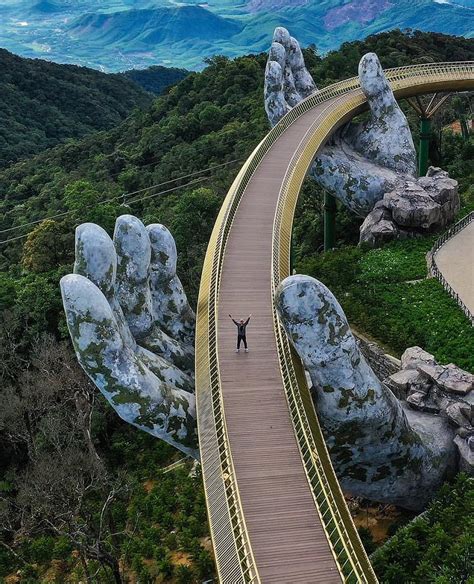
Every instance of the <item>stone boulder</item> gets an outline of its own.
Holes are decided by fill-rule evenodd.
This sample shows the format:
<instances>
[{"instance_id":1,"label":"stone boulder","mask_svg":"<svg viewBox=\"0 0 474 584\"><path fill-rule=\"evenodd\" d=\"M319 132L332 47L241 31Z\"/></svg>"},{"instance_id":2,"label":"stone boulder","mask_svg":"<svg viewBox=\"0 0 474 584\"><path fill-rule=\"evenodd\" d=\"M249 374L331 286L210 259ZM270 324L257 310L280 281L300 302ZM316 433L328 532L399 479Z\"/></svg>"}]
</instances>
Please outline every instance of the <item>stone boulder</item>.
<instances>
[{"instance_id":1,"label":"stone boulder","mask_svg":"<svg viewBox=\"0 0 474 584\"><path fill-rule=\"evenodd\" d=\"M460 459L459 462L459 470L468 474L473 474L474 464L474 439L472 435L468 439L464 439L459 436L454 437L454 442L458 449Z\"/></svg>"},{"instance_id":2,"label":"stone boulder","mask_svg":"<svg viewBox=\"0 0 474 584\"><path fill-rule=\"evenodd\" d=\"M400 399L407 399L408 393L413 387L421 385L424 377L415 369L403 369L391 375L383 381L393 392Z\"/></svg>"},{"instance_id":3,"label":"stone boulder","mask_svg":"<svg viewBox=\"0 0 474 584\"><path fill-rule=\"evenodd\" d=\"M435 364L435 360L433 355L425 351L421 348L417 346L407 348L401 357L401 361L402 369L416 369L420 363L425 364Z\"/></svg>"},{"instance_id":4,"label":"stone boulder","mask_svg":"<svg viewBox=\"0 0 474 584\"><path fill-rule=\"evenodd\" d=\"M435 231L443 228L453 221L460 207L457 181L449 178L448 173L438 168L430 167L426 176L416 179L399 181L393 190L385 194L382 200L378 202L367 216L360 229L360 243L365 243L373 247L381 246L388 240L405 238Z\"/></svg>"},{"instance_id":5,"label":"stone boulder","mask_svg":"<svg viewBox=\"0 0 474 584\"><path fill-rule=\"evenodd\" d=\"M433 355L416 346L406 349L401 358L401 370L387 377L383 382L400 399L405 400L409 408L419 413L439 414L454 430L455 435L454 442L457 447L460 458L460 469L474 475L474 375L453 364L443 365L438 364Z\"/></svg>"},{"instance_id":6,"label":"stone boulder","mask_svg":"<svg viewBox=\"0 0 474 584\"><path fill-rule=\"evenodd\" d=\"M441 206L433 200L421 186L414 182L408 181L404 183L403 187L386 194L383 199L383 206L390 211L392 216L392 220L399 226L407 228L414 228L429 229L441 223Z\"/></svg>"},{"instance_id":7,"label":"stone boulder","mask_svg":"<svg viewBox=\"0 0 474 584\"><path fill-rule=\"evenodd\" d=\"M466 395L474 389L474 375L471 374L461 369L453 364L448 364L444 369L443 373L438 377L437 382L441 387L450 392L461 395Z\"/></svg>"}]
</instances>

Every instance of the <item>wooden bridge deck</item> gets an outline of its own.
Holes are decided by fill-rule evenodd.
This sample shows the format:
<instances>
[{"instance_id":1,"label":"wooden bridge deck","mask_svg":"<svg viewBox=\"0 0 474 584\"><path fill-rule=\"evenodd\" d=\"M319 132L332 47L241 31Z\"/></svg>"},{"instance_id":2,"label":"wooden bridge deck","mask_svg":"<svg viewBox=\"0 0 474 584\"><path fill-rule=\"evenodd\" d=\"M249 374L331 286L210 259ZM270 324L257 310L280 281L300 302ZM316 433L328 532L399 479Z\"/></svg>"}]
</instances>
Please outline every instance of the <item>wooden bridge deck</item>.
<instances>
[{"instance_id":1,"label":"wooden bridge deck","mask_svg":"<svg viewBox=\"0 0 474 584\"><path fill-rule=\"evenodd\" d=\"M279 192L286 170L302 136L320 112L321 106L312 110L295 122L273 146L256 171L245 191L229 235L223 266L219 299L218 330L218 349L223 399L229 437L243 511L261 581L270 583L323 582L328 584L342 581L316 509L304 470L290 419L278 361L272 313L271 278L272 229ZM250 353L235 353L236 328L228 316L229 312L235 318L245 318L252 312L252 318L247 328Z\"/></svg>"}]
</instances>

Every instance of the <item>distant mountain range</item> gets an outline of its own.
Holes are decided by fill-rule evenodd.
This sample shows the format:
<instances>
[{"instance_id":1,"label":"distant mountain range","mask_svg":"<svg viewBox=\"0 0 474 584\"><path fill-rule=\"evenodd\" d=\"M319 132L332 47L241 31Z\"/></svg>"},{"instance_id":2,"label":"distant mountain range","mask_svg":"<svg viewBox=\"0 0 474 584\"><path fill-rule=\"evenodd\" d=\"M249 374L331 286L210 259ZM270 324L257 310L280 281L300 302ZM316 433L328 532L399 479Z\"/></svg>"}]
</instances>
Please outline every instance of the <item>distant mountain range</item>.
<instances>
[{"instance_id":1,"label":"distant mountain range","mask_svg":"<svg viewBox=\"0 0 474 584\"><path fill-rule=\"evenodd\" d=\"M123 46L148 49L163 43L169 44L181 42L188 39L196 39L200 41L208 42L231 38L242 30L242 25L238 22L220 17L206 9L196 6L187 6L175 8L160 8L122 11L110 14L102 13L88 13L74 21L68 29L73 38L85 39L89 42L103 43L109 46L113 42Z\"/></svg>"},{"instance_id":2,"label":"distant mountain range","mask_svg":"<svg viewBox=\"0 0 474 584\"><path fill-rule=\"evenodd\" d=\"M111 71L162 65L200 69L205 58L217 54L231 56L267 50L274 27L280 25L287 26L303 45L314 43L321 52L335 49L345 41L363 38L370 34L397 28L410 28L468 36L474 36L474 0L211 0L207 2L195 0L102 0L99 4L94 0L3 0L0 4L0 46L25 56L39 56L60 62L74 63Z\"/></svg>"}]
</instances>

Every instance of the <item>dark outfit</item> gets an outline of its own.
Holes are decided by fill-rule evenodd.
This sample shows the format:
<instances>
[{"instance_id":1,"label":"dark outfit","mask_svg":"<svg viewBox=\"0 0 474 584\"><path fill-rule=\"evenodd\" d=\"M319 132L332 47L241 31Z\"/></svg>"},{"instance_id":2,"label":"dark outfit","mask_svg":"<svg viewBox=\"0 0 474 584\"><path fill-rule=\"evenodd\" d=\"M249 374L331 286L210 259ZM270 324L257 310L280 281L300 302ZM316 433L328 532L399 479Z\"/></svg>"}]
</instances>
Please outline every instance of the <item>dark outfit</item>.
<instances>
[{"instance_id":1,"label":"dark outfit","mask_svg":"<svg viewBox=\"0 0 474 584\"><path fill-rule=\"evenodd\" d=\"M243 341L245 349L247 349L246 332L246 328L249 322L250 318L250 317L243 323L238 322L233 319L232 320L237 327L238 331L237 344L237 349L240 349L240 345L242 341Z\"/></svg>"}]
</instances>

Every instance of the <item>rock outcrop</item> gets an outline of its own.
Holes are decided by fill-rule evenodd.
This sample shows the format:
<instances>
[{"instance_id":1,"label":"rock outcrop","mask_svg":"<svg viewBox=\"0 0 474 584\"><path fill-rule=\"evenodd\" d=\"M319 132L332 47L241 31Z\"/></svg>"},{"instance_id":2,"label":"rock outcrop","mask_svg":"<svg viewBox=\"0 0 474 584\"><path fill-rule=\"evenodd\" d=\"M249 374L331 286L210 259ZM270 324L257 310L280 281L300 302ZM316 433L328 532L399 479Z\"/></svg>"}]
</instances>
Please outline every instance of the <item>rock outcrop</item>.
<instances>
[{"instance_id":1,"label":"rock outcrop","mask_svg":"<svg viewBox=\"0 0 474 584\"><path fill-rule=\"evenodd\" d=\"M444 366L437 363L432 355L418 347L411 347L404 352L401 359L402 369L398 372L387 377L384 382L400 399L405 400L411 409L438 415L448 421L454 432L454 440L460 456L460 469L474 476L474 376L453 364Z\"/></svg>"},{"instance_id":2,"label":"rock outcrop","mask_svg":"<svg viewBox=\"0 0 474 584\"><path fill-rule=\"evenodd\" d=\"M400 181L394 189L384 195L382 199L375 204L373 209L367 216L360 229L360 242L375 247L381 246L390 239L413 237L442 229L454 221L456 215L459 211L460 205L457 181L448 177L448 173L438 168L430 167L426 176L415 180Z\"/></svg>"}]
</instances>

